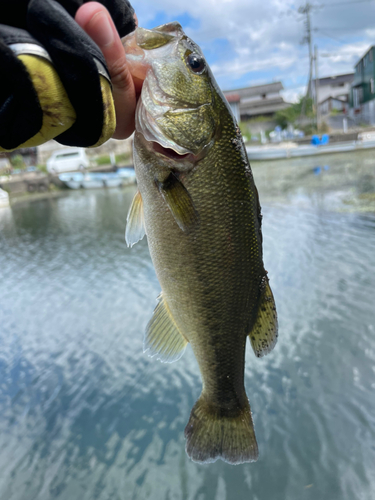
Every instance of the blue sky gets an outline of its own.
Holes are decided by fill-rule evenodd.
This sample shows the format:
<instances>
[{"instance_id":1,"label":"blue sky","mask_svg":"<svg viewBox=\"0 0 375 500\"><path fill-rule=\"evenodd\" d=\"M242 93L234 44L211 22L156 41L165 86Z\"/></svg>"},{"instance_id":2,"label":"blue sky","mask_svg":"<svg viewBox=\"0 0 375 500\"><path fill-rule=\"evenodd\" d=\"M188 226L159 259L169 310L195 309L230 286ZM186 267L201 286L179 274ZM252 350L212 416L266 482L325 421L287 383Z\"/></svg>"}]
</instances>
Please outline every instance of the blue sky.
<instances>
[{"instance_id":1,"label":"blue sky","mask_svg":"<svg viewBox=\"0 0 375 500\"><path fill-rule=\"evenodd\" d=\"M286 0L191 0L187 1L167 0L133 0L133 5L137 13L140 27L151 28L170 21L179 21L188 35L200 45L211 67L220 86L225 90L281 80L285 88L284 99L294 101L304 92L308 76L308 46L300 43L304 36L304 26L305 16L297 11L305 3ZM370 46L375 44L375 0L330 0L323 3L319 1L311 2L313 6L311 17L313 41L318 47L319 61L319 77L352 72L354 65Z\"/></svg>"}]
</instances>

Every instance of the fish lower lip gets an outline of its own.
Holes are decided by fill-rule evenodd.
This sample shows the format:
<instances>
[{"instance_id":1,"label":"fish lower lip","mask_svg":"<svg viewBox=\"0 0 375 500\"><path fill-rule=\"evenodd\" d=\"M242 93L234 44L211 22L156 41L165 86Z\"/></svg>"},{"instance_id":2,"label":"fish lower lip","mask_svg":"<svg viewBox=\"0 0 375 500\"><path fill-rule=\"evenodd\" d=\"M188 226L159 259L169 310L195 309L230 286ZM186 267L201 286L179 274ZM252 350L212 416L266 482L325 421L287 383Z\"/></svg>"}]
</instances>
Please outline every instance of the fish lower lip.
<instances>
[{"instance_id":1,"label":"fish lower lip","mask_svg":"<svg viewBox=\"0 0 375 500\"><path fill-rule=\"evenodd\" d=\"M176 160L186 159L193 156L191 153L181 154L178 153L172 149L163 147L162 145L156 142L152 142L152 146L153 150L157 153L159 153L171 159Z\"/></svg>"}]
</instances>

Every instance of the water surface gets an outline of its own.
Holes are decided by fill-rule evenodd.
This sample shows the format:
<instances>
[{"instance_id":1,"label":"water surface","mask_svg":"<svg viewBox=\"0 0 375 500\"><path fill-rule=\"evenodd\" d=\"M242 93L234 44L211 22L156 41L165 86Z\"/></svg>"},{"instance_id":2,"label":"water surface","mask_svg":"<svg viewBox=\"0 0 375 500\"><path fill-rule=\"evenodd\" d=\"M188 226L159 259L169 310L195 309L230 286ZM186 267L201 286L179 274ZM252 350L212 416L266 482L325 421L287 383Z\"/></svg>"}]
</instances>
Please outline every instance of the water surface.
<instances>
[{"instance_id":1,"label":"water surface","mask_svg":"<svg viewBox=\"0 0 375 500\"><path fill-rule=\"evenodd\" d=\"M142 336L160 291L145 240L128 250L124 244L125 217L135 189L70 192L59 198L23 202L0 212L0 500L84 500L173 499L220 500L229 499L280 500L370 500L375 496L375 210L372 197L375 192L375 161L371 152L274 162L263 162L252 165L263 208L264 258L277 304L281 336L273 353L257 360L249 347L246 360L246 386L253 413L260 453L258 463L231 466L221 461L203 466L191 462L185 454L183 432L191 409L201 390L199 370L190 347L176 364L163 364L142 354Z\"/></svg>"}]
</instances>

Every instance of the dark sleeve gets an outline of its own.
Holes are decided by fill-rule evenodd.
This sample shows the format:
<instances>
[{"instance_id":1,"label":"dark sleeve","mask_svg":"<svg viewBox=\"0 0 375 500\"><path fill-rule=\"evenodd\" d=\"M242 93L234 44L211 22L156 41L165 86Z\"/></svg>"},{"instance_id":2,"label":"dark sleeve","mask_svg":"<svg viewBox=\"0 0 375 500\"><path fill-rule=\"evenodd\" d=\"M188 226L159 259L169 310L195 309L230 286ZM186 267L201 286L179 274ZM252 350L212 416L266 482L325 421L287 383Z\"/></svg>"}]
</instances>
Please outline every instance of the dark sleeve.
<instances>
[{"instance_id":1,"label":"dark sleeve","mask_svg":"<svg viewBox=\"0 0 375 500\"><path fill-rule=\"evenodd\" d=\"M76 114L76 118L73 125L54 139L66 145L88 147L95 145L103 136L103 124L109 121L103 99L103 91L100 80L103 76L110 80L104 57L99 48L74 20L74 15L85 0L0 0L0 59L4 75L0 84L0 124L3 132L0 144L3 148L13 149L34 135L40 129L43 112L40 107L28 73L11 50L12 45L19 43L29 43L43 47L51 59ZM101 3L107 7L113 19L121 37L135 30L134 11L128 0L102 0Z\"/></svg>"},{"instance_id":2,"label":"dark sleeve","mask_svg":"<svg viewBox=\"0 0 375 500\"><path fill-rule=\"evenodd\" d=\"M135 24L133 16L135 11L128 0L97 0L101 3L109 10L121 38L122 37L135 30ZM31 0L1 0L0 8L1 10L0 14L1 24L12 26L27 30L27 12ZM74 17L79 7L84 3L92 0L57 0L71 16Z\"/></svg>"}]
</instances>

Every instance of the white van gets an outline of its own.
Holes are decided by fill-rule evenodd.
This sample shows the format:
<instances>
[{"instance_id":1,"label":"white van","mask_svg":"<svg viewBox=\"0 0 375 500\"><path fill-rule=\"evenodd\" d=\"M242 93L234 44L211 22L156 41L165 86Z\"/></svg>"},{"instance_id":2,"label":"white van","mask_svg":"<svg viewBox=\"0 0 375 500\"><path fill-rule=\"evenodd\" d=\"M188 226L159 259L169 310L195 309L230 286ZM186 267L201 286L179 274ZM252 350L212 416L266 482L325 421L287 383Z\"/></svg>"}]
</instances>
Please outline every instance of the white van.
<instances>
[{"instance_id":1,"label":"white van","mask_svg":"<svg viewBox=\"0 0 375 500\"><path fill-rule=\"evenodd\" d=\"M53 174L70 171L82 171L89 167L90 163L84 148L70 148L68 149L63 149L55 151L47 161L47 171Z\"/></svg>"}]
</instances>

